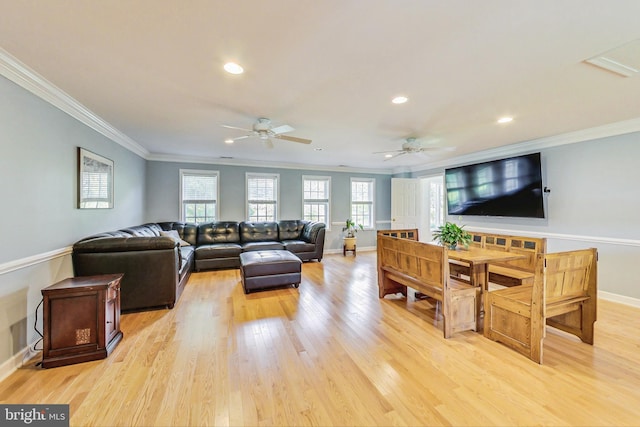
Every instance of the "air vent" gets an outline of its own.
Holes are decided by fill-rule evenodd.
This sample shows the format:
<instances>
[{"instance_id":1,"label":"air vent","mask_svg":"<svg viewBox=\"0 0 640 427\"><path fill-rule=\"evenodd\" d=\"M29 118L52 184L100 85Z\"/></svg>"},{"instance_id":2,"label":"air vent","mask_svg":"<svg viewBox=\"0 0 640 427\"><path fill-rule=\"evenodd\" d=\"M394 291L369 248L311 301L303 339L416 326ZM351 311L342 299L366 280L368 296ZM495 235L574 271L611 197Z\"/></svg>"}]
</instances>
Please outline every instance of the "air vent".
<instances>
[{"instance_id":1,"label":"air vent","mask_svg":"<svg viewBox=\"0 0 640 427\"><path fill-rule=\"evenodd\" d=\"M630 77L640 73L640 39L639 39L626 44L603 53L597 56L587 59L584 62L617 74L626 77Z\"/></svg>"}]
</instances>

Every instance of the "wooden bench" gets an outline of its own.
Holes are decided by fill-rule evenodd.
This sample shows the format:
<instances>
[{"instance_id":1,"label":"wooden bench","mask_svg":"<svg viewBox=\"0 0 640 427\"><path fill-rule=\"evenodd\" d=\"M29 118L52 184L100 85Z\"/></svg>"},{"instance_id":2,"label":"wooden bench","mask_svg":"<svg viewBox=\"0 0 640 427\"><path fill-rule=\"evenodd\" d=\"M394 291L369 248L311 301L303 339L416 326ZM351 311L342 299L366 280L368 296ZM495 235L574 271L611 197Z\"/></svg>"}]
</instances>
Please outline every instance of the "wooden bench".
<instances>
[{"instance_id":1,"label":"wooden bench","mask_svg":"<svg viewBox=\"0 0 640 427\"><path fill-rule=\"evenodd\" d=\"M382 235L401 238L418 241L419 240L418 229L390 229L388 230L378 230L377 233L378 235Z\"/></svg>"},{"instance_id":2,"label":"wooden bench","mask_svg":"<svg viewBox=\"0 0 640 427\"><path fill-rule=\"evenodd\" d=\"M408 286L432 298L441 303L444 319L443 333L446 339L456 332L470 330L477 330L478 325L476 320L480 301L479 295L480 289L472 286L465 282L451 277L449 273L447 251L444 247L412 240L388 236L383 233L377 233L377 253L379 296L381 298L388 294L401 293L406 296Z\"/></svg>"},{"instance_id":3,"label":"wooden bench","mask_svg":"<svg viewBox=\"0 0 640 427\"><path fill-rule=\"evenodd\" d=\"M577 336L585 343L593 344L594 330L597 307L597 250L593 249L537 255L535 279L533 284L487 292L485 312L484 335L488 338L502 343L541 364L543 360L543 341L546 332L545 325L552 326Z\"/></svg>"},{"instance_id":4,"label":"wooden bench","mask_svg":"<svg viewBox=\"0 0 640 427\"><path fill-rule=\"evenodd\" d=\"M546 238L539 238L476 232L470 231L472 238L471 245L493 250L513 252L524 256L524 258L516 260L493 263L489 264L489 282L508 287L522 285L533 284L535 274L535 264L537 255L546 253ZM450 273L456 277L469 274L469 266L457 261L450 261Z\"/></svg>"}]
</instances>

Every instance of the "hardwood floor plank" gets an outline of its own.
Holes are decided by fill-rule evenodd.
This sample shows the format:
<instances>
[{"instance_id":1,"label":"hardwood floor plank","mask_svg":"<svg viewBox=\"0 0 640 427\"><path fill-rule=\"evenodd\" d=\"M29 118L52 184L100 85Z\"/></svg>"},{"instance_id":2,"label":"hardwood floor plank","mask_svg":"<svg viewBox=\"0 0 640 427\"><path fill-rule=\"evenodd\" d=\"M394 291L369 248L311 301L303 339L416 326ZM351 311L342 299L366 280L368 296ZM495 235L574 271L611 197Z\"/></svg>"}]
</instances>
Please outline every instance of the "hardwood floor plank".
<instances>
[{"instance_id":1,"label":"hardwood floor plank","mask_svg":"<svg viewBox=\"0 0 640 427\"><path fill-rule=\"evenodd\" d=\"M549 327L544 345L545 365L540 366L512 350L471 331L459 333L446 341L442 336L443 318L439 307L432 301L390 295L380 301L378 297L375 252L358 252L358 256L326 255L322 263L304 262L301 288L284 288L244 295L238 269L193 273L176 308L122 315L123 340L108 359L43 370L32 360L0 384L0 403L70 403L73 426L295 426L528 425L561 426L570 425L635 426L640 418L640 356L640 309L600 300L594 347Z\"/></svg>"}]
</instances>

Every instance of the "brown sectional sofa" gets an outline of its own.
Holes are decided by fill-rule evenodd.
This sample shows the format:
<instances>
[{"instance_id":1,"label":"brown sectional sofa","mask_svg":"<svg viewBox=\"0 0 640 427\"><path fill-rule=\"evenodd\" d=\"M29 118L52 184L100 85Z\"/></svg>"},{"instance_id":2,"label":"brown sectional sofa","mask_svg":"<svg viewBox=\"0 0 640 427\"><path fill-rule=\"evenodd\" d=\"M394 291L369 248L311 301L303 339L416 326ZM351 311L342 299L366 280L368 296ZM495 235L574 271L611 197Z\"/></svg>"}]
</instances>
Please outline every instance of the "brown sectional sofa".
<instances>
[{"instance_id":1,"label":"brown sectional sofa","mask_svg":"<svg viewBox=\"0 0 640 427\"><path fill-rule=\"evenodd\" d=\"M325 233L325 224L301 220L284 220L277 222L237 222L225 221L197 225L183 222L169 222L151 223L90 236L74 243L72 257L75 276L82 276L113 273L125 273L121 285L121 311L132 311L151 308L164 307L172 308L177 301L192 271L222 268L239 268L241 252L274 249L290 251L303 261L315 259L322 261ZM177 236L167 236L172 232L177 232Z\"/></svg>"}]
</instances>

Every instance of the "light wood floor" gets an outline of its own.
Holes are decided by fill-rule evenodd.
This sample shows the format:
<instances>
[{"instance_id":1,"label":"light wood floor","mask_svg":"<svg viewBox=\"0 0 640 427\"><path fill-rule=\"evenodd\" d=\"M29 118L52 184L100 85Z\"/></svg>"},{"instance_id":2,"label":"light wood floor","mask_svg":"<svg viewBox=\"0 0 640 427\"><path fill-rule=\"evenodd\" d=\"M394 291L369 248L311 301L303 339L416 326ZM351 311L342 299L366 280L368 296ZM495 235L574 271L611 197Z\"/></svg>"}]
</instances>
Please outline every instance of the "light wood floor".
<instances>
[{"instance_id":1,"label":"light wood floor","mask_svg":"<svg viewBox=\"0 0 640 427\"><path fill-rule=\"evenodd\" d=\"M71 425L86 426L242 425L246 426L475 425L619 426L640 424L640 310L601 300L594 347L556 332L548 332L545 342L543 367L475 332L460 333L446 341L442 334L442 322L429 302L389 298L378 300L374 252L351 255L329 255L320 263L304 263L301 287L243 295L238 270L194 273L175 309L122 315L123 340L108 359L43 371L31 362L0 384L0 403L70 403Z\"/></svg>"}]
</instances>

